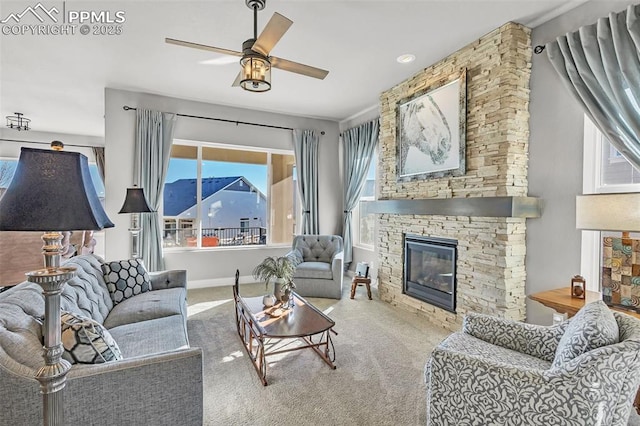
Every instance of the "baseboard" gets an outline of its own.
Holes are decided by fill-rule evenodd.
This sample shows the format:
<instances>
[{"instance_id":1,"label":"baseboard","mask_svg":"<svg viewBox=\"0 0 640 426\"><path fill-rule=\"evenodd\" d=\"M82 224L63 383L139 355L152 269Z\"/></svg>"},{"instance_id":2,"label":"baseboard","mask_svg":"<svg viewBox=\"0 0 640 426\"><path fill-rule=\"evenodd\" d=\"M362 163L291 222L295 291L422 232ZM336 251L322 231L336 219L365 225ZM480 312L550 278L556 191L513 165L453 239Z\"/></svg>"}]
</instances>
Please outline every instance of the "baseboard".
<instances>
[{"instance_id":1,"label":"baseboard","mask_svg":"<svg viewBox=\"0 0 640 426\"><path fill-rule=\"evenodd\" d=\"M229 286L233 285L235 281L235 277L222 277L224 278L219 278L200 280L189 280L187 286L188 289L193 289L215 287ZM251 276L239 276L239 283L242 284L254 283L257 281Z\"/></svg>"}]
</instances>

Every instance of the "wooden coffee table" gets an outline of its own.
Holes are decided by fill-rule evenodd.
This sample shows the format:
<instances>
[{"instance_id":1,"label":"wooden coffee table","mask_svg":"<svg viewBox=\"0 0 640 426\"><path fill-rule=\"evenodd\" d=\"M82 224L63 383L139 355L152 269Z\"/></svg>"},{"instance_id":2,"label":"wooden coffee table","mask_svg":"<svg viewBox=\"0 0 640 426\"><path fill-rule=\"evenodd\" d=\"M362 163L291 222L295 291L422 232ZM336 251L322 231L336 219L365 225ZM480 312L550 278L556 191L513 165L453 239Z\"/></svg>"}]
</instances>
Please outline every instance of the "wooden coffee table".
<instances>
[{"instance_id":1,"label":"wooden coffee table","mask_svg":"<svg viewBox=\"0 0 640 426\"><path fill-rule=\"evenodd\" d=\"M335 354L331 333L337 334L333 329L335 322L299 295L293 292L293 307L289 308L279 316L272 316L268 313L274 310L265 308L263 304L263 297L240 297L237 282L234 288L234 299L237 330L246 352L251 360L258 375L264 386L268 384L266 379L267 371L266 357L278 354L305 349L312 349L331 369L337 369L334 364ZM303 345L284 349L277 349L277 344L284 339L300 339Z\"/></svg>"}]
</instances>

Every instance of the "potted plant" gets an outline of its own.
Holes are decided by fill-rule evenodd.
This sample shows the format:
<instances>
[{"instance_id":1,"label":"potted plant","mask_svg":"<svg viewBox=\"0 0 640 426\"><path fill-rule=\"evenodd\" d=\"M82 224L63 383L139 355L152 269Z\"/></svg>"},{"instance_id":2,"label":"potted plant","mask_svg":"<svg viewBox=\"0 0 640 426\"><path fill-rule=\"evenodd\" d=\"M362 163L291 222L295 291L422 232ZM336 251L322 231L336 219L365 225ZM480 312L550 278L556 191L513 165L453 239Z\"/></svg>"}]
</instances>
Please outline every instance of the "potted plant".
<instances>
[{"instance_id":1,"label":"potted plant","mask_svg":"<svg viewBox=\"0 0 640 426\"><path fill-rule=\"evenodd\" d=\"M286 294L287 298L291 291L296 286L293 282L293 275L295 271L295 266L289 257L283 256L279 257L268 257L253 269L253 278L266 282L264 285L268 287L269 282L273 280L274 284L274 295L277 300L281 300L282 296Z\"/></svg>"}]
</instances>

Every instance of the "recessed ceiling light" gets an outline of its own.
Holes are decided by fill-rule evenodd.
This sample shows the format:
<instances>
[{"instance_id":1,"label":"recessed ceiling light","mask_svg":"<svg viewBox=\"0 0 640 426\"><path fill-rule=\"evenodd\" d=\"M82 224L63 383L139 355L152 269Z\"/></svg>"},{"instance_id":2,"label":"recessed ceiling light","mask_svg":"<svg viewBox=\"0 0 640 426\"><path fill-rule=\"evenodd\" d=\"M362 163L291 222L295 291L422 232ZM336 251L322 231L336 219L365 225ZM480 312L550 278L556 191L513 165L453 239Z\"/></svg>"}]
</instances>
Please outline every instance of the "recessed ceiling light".
<instances>
[{"instance_id":1,"label":"recessed ceiling light","mask_svg":"<svg viewBox=\"0 0 640 426\"><path fill-rule=\"evenodd\" d=\"M404 64L413 62L415 59L416 58L415 55L411 54L404 54L397 57L397 62Z\"/></svg>"}]
</instances>

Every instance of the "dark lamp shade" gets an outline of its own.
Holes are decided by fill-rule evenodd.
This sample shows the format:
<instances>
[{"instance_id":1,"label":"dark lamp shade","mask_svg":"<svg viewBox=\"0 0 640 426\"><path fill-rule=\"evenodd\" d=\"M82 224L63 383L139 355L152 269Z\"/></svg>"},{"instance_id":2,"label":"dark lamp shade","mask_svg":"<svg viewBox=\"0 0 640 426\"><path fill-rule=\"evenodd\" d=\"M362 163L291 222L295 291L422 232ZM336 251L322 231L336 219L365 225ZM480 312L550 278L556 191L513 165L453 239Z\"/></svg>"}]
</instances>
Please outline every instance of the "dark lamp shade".
<instances>
[{"instance_id":1,"label":"dark lamp shade","mask_svg":"<svg viewBox=\"0 0 640 426\"><path fill-rule=\"evenodd\" d=\"M97 230L114 226L105 213L94 187L90 174L87 157L80 153L26 148L21 148L21 152L14 176L10 184L0 202L0 231L56 231Z\"/></svg>"},{"instance_id":2,"label":"dark lamp shade","mask_svg":"<svg viewBox=\"0 0 640 426\"><path fill-rule=\"evenodd\" d=\"M153 212L149 205L142 188L133 187L135 188L127 188L127 192L125 200L123 205L119 213L146 213Z\"/></svg>"}]
</instances>

